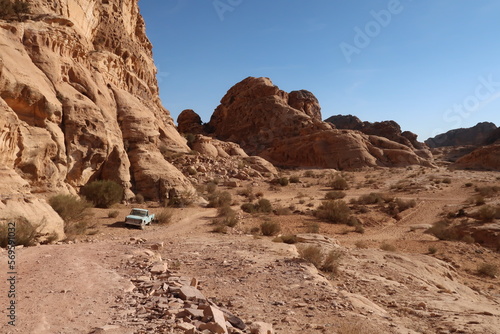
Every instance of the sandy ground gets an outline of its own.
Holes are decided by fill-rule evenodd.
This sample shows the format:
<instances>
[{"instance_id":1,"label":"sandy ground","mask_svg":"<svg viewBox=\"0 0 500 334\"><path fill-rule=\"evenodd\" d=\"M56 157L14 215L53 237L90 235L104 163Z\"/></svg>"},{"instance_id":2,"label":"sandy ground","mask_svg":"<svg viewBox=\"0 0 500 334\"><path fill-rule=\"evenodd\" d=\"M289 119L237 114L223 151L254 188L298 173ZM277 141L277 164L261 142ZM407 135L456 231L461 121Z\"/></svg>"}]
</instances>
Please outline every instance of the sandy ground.
<instances>
[{"instance_id":1,"label":"sandy ground","mask_svg":"<svg viewBox=\"0 0 500 334\"><path fill-rule=\"evenodd\" d=\"M316 170L313 177L304 177L304 171L286 172L291 175L300 175L300 182L272 189L263 181L252 184L254 192L262 192L275 206L292 206L296 213L289 215L251 215L242 213L240 223L226 234L212 234L212 221L217 214L216 210L197 207L175 209L172 223L165 226L154 225L143 230L127 228L121 223L131 207L123 205L113 208L121 212L116 219L107 218L108 210L93 209L98 232L77 238L76 242L17 249L16 327L9 326L6 307L8 300L5 291L0 297L0 333L90 333L94 328L117 323L133 334L134 328L120 322L117 314L131 288L130 278L134 270L126 264L133 253L153 243L163 242L159 254L183 274L199 279L204 295L247 321L264 321L272 324L277 333L351 333L399 333L500 333L500 278L479 276L476 271L479 263L491 263L500 267L499 253L480 245L462 242L440 241L414 226L435 223L443 211L457 211L474 192L474 187L464 187L468 181L476 185L500 185L499 173L489 172L455 171L415 167L410 169L376 169L343 174L350 184L346 200L371 192L393 192L397 197L417 200L417 206L401 213L398 221L370 205L367 212L358 215L365 228L364 234L353 232L354 228L344 225L334 225L319 221L307 213L321 203L328 188L329 172ZM267 219L280 223L283 235L309 232L312 224L317 224L320 233L336 240L343 255L338 274L319 273L312 265L298 259L296 246L273 242L273 237L254 236L249 231ZM244 183L242 187L231 189L219 188L232 192L236 210L246 199L235 194L248 184ZM7 253L0 251L1 280L6 281ZM396 251L384 251L379 248L384 243L394 246ZM143 238L146 244L134 244L129 238ZM153 213L163 210L153 203L148 204ZM498 197L488 198L488 203L498 203ZM451 183L434 182L449 178ZM429 254L430 247L435 247L435 254Z\"/></svg>"}]
</instances>

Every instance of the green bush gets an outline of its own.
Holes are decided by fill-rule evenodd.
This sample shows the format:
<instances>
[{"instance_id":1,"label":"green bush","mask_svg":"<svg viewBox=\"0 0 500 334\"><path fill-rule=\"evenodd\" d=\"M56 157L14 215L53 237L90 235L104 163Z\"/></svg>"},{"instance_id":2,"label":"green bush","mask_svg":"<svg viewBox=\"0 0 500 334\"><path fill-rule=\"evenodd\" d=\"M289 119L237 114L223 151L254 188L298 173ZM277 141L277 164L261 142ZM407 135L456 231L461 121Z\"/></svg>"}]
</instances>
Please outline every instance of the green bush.
<instances>
[{"instance_id":1,"label":"green bush","mask_svg":"<svg viewBox=\"0 0 500 334\"><path fill-rule=\"evenodd\" d=\"M33 224L23 217L16 217L18 218L11 219L6 222L2 223L0 221L0 247L5 248L9 245L9 232L11 238L15 240L15 245L21 245L26 247L35 245L39 236L39 230L42 224L38 225ZM16 226L9 226L9 223L14 223ZM11 237L14 235L14 238Z\"/></svg>"},{"instance_id":2,"label":"green bush","mask_svg":"<svg viewBox=\"0 0 500 334\"><path fill-rule=\"evenodd\" d=\"M120 202L123 198L124 192L122 186L115 182L110 180L101 180L99 181L94 181L88 184L81 189L82 195L89 201L93 203L96 207L101 208L108 208L114 204Z\"/></svg>"},{"instance_id":3,"label":"green bush","mask_svg":"<svg viewBox=\"0 0 500 334\"><path fill-rule=\"evenodd\" d=\"M263 222L260 226L261 231L264 236L273 236L278 234L281 230L281 228L279 224L275 222L269 221L265 221L267 222Z\"/></svg>"},{"instance_id":4,"label":"green bush","mask_svg":"<svg viewBox=\"0 0 500 334\"><path fill-rule=\"evenodd\" d=\"M89 209L92 205L88 201L84 200L79 197L71 195L61 194L52 197L48 199L49 204L59 215L64 221L66 225L71 222L79 221L83 220L89 216Z\"/></svg>"},{"instance_id":5,"label":"green bush","mask_svg":"<svg viewBox=\"0 0 500 334\"><path fill-rule=\"evenodd\" d=\"M342 200L330 200L328 201L324 201L318 208L315 212L315 216L320 219L336 224L348 224L350 220L351 216L351 211L346 203Z\"/></svg>"}]
</instances>

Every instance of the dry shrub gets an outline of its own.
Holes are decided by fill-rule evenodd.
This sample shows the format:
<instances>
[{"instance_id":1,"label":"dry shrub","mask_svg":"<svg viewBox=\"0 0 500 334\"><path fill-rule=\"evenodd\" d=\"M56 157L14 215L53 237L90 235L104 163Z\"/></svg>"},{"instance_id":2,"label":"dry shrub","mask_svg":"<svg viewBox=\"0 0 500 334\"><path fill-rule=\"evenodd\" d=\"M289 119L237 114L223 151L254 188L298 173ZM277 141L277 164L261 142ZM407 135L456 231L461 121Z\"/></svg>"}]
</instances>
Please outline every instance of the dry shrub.
<instances>
[{"instance_id":1,"label":"dry shrub","mask_svg":"<svg viewBox=\"0 0 500 334\"><path fill-rule=\"evenodd\" d=\"M368 247L368 243L365 241L360 240L355 243L355 246L360 249L367 249Z\"/></svg>"},{"instance_id":2,"label":"dry shrub","mask_svg":"<svg viewBox=\"0 0 500 334\"><path fill-rule=\"evenodd\" d=\"M286 207L279 207L275 210L275 214L278 215L290 215L292 214L292 210L290 208Z\"/></svg>"},{"instance_id":3,"label":"dry shrub","mask_svg":"<svg viewBox=\"0 0 500 334\"><path fill-rule=\"evenodd\" d=\"M369 205L376 204L383 204L384 202L384 200L381 194L377 193L369 193L371 194L366 194L359 197L355 202L359 204Z\"/></svg>"},{"instance_id":4,"label":"dry shrub","mask_svg":"<svg viewBox=\"0 0 500 334\"><path fill-rule=\"evenodd\" d=\"M342 177L338 175L327 185L330 187L334 189L335 190L347 190L349 187L347 181Z\"/></svg>"},{"instance_id":5,"label":"dry shrub","mask_svg":"<svg viewBox=\"0 0 500 334\"><path fill-rule=\"evenodd\" d=\"M481 187L476 187L475 190L478 194L484 197L491 197L495 195L496 195L496 193L500 192L500 187L498 186L485 186Z\"/></svg>"},{"instance_id":6,"label":"dry shrub","mask_svg":"<svg viewBox=\"0 0 500 334\"><path fill-rule=\"evenodd\" d=\"M335 250L331 250L326 256L320 269L325 272L326 272L334 274L338 274L338 270L340 263L341 258L343 257L343 253L341 251Z\"/></svg>"},{"instance_id":7,"label":"dry shrub","mask_svg":"<svg viewBox=\"0 0 500 334\"><path fill-rule=\"evenodd\" d=\"M303 246L297 247L298 252L300 257L305 260L309 262L319 269L321 266L323 262L323 255L321 249L321 247L316 245L306 245L308 246Z\"/></svg>"},{"instance_id":8,"label":"dry shrub","mask_svg":"<svg viewBox=\"0 0 500 334\"><path fill-rule=\"evenodd\" d=\"M84 219L88 217L90 213L88 209L92 207L91 203L76 196L70 195L60 194L49 198L49 204L59 215L63 219L66 224L72 221L79 221Z\"/></svg>"},{"instance_id":9,"label":"dry shrub","mask_svg":"<svg viewBox=\"0 0 500 334\"><path fill-rule=\"evenodd\" d=\"M499 269L497 265L490 263L484 263L480 265L479 264L477 271L479 275L486 276L493 278L495 278L499 273Z\"/></svg>"},{"instance_id":10,"label":"dry shrub","mask_svg":"<svg viewBox=\"0 0 500 334\"><path fill-rule=\"evenodd\" d=\"M306 228L306 232L309 233L319 233L320 231L320 225L318 223L314 222L312 223L307 224Z\"/></svg>"},{"instance_id":11,"label":"dry shrub","mask_svg":"<svg viewBox=\"0 0 500 334\"><path fill-rule=\"evenodd\" d=\"M286 177L281 177L279 178L273 179L271 182L271 184L275 185L279 185L283 187L288 185L289 183L289 179Z\"/></svg>"},{"instance_id":12,"label":"dry shrub","mask_svg":"<svg viewBox=\"0 0 500 334\"><path fill-rule=\"evenodd\" d=\"M227 226L221 224L217 224L212 230L213 233L217 233L226 234L228 229Z\"/></svg>"},{"instance_id":13,"label":"dry shrub","mask_svg":"<svg viewBox=\"0 0 500 334\"><path fill-rule=\"evenodd\" d=\"M441 240L453 241L459 239L458 234L455 230L451 225L451 221L447 219L443 219L433 224L433 225L430 229L426 230L426 233L434 235L436 237Z\"/></svg>"},{"instance_id":14,"label":"dry shrub","mask_svg":"<svg viewBox=\"0 0 500 334\"><path fill-rule=\"evenodd\" d=\"M230 205L232 201L232 198L230 193L226 191L222 192L215 192L209 195L208 199L209 203L208 202L208 207L217 208Z\"/></svg>"},{"instance_id":15,"label":"dry shrub","mask_svg":"<svg viewBox=\"0 0 500 334\"><path fill-rule=\"evenodd\" d=\"M324 201L318 208L315 212L315 216L320 219L336 224L349 224L351 216L351 211L346 203L342 200L336 200L334 201L330 200L328 201Z\"/></svg>"},{"instance_id":16,"label":"dry shrub","mask_svg":"<svg viewBox=\"0 0 500 334\"><path fill-rule=\"evenodd\" d=\"M250 203L243 203L240 208L245 212L248 213L254 213L256 212L256 208L254 204Z\"/></svg>"},{"instance_id":17,"label":"dry shrub","mask_svg":"<svg viewBox=\"0 0 500 334\"><path fill-rule=\"evenodd\" d=\"M390 252L394 252L398 249L395 246L386 242L385 242L380 245L380 249L386 251Z\"/></svg>"},{"instance_id":18,"label":"dry shrub","mask_svg":"<svg viewBox=\"0 0 500 334\"><path fill-rule=\"evenodd\" d=\"M346 196L346 193L342 191L330 191L325 194L325 199L330 200L342 199L343 198Z\"/></svg>"},{"instance_id":19,"label":"dry shrub","mask_svg":"<svg viewBox=\"0 0 500 334\"><path fill-rule=\"evenodd\" d=\"M264 236L272 236L276 235L281 231L281 227L278 223L270 221L265 221L267 222L263 222L260 226L261 231Z\"/></svg>"},{"instance_id":20,"label":"dry shrub","mask_svg":"<svg viewBox=\"0 0 500 334\"><path fill-rule=\"evenodd\" d=\"M166 225L170 223L172 219L173 215L173 211L169 209L164 209L155 215L155 220L161 225Z\"/></svg>"},{"instance_id":21,"label":"dry shrub","mask_svg":"<svg viewBox=\"0 0 500 334\"><path fill-rule=\"evenodd\" d=\"M370 328L364 324L357 321L353 322L355 321L347 322L347 321L342 323L336 333L339 334L372 334L377 332L374 329Z\"/></svg>"},{"instance_id":22,"label":"dry shrub","mask_svg":"<svg viewBox=\"0 0 500 334\"><path fill-rule=\"evenodd\" d=\"M399 198L397 198L394 200L399 211L400 212L402 212L410 208L412 208L416 206L416 202L414 199L406 200Z\"/></svg>"},{"instance_id":23,"label":"dry shrub","mask_svg":"<svg viewBox=\"0 0 500 334\"><path fill-rule=\"evenodd\" d=\"M480 208L475 214L476 218L484 222L489 222L494 220L500 218L500 207L494 207L490 205L485 205Z\"/></svg>"},{"instance_id":24,"label":"dry shrub","mask_svg":"<svg viewBox=\"0 0 500 334\"><path fill-rule=\"evenodd\" d=\"M300 178L297 176L291 176L289 180L290 183L300 183Z\"/></svg>"},{"instance_id":25,"label":"dry shrub","mask_svg":"<svg viewBox=\"0 0 500 334\"><path fill-rule=\"evenodd\" d=\"M26 247L35 245L40 235L39 232L44 223L34 224L29 221L24 217L17 217L12 219L8 219L6 222L0 223L0 247L5 248L9 245L9 237L14 240L16 246L21 245Z\"/></svg>"},{"instance_id":26,"label":"dry shrub","mask_svg":"<svg viewBox=\"0 0 500 334\"><path fill-rule=\"evenodd\" d=\"M298 242L297 236L295 235L282 235L272 240L275 242L282 242L288 244L294 244Z\"/></svg>"},{"instance_id":27,"label":"dry shrub","mask_svg":"<svg viewBox=\"0 0 500 334\"><path fill-rule=\"evenodd\" d=\"M108 218L117 218L119 214L119 211L116 210L108 212Z\"/></svg>"},{"instance_id":28,"label":"dry shrub","mask_svg":"<svg viewBox=\"0 0 500 334\"><path fill-rule=\"evenodd\" d=\"M237 194L241 196L246 197L249 201L253 201L255 198L255 196L253 192L253 187L250 185L249 185L243 189L237 191Z\"/></svg>"},{"instance_id":29,"label":"dry shrub","mask_svg":"<svg viewBox=\"0 0 500 334\"><path fill-rule=\"evenodd\" d=\"M137 194L134 199L137 204L143 204L145 200L144 196L141 194Z\"/></svg>"}]
</instances>

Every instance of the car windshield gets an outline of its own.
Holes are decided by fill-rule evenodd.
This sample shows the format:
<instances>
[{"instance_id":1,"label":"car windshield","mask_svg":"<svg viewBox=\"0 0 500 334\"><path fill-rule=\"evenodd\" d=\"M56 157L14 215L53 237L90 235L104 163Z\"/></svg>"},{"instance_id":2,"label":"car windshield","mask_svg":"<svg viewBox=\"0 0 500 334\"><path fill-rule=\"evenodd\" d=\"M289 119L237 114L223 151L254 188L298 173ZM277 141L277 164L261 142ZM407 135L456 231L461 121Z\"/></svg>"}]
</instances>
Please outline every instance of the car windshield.
<instances>
[{"instance_id":1,"label":"car windshield","mask_svg":"<svg viewBox=\"0 0 500 334\"><path fill-rule=\"evenodd\" d=\"M139 216L147 216L147 211L133 209L130 214L130 215Z\"/></svg>"}]
</instances>

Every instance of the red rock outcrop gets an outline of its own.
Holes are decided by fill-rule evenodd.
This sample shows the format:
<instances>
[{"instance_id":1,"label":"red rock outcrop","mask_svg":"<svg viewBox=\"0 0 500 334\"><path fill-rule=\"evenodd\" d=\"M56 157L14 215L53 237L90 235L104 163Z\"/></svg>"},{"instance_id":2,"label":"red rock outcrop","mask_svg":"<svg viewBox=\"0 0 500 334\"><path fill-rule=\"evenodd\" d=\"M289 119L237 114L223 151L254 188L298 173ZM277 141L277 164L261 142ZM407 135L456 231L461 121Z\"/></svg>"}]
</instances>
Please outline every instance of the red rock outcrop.
<instances>
[{"instance_id":1,"label":"red rock outcrop","mask_svg":"<svg viewBox=\"0 0 500 334\"><path fill-rule=\"evenodd\" d=\"M29 19L22 22L0 20L0 159L3 167L13 171L27 181L33 192L74 192L90 181L101 178L115 180L124 186L128 196L139 192L149 199L159 199L174 191L192 189L187 179L160 154L159 147L178 152L189 152L185 139L179 135L167 110L163 108L159 99L155 68L152 57L152 47L145 34L144 22L139 12L137 0L76 0L62 1L36 0L30 2L32 14ZM0 193L6 193L9 189L0 189Z\"/></svg>"},{"instance_id":2,"label":"red rock outcrop","mask_svg":"<svg viewBox=\"0 0 500 334\"><path fill-rule=\"evenodd\" d=\"M177 119L177 124L178 124L177 128L180 133L189 134L189 133L194 134L201 134L205 131L203 129L203 124L201 118L197 113L190 109L187 109L182 111L179 115Z\"/></svg>"},{"instance_id":3,"label":"red rock outcrop","mask_svg":"<svg viewBox=\"0 0 500 334\"><path fill-rule=\"evenodd\" d=\"M286 93L273 84L270 79L249 77L232 87L223 98L211 118L209 125L213 130L213 135L219 139L238 143L249 155L259 155L276 165L289 166L336 168L342 169L369 166L404 166L412 164L430 164L429 159L419 156L410 147L379 136L369 135L350 130L338 130L330 123L322 122L319 103L312 93L305 91Z\"/></svg>"},{"instance_id":4,"label":"red rock outcrop","mask_svg":"<svg viewBox=\"0 0 500 334\"><path fill-rule=\"evenodd\" d=\"M500 144L494 144L496 145L491 145L480 147L476 149L470 153L462 157L456 161L455 166L461 168L473 169L486 170L493 170L500 171Z\"/></svg>"},{"instance_id":5,"label":"red rock outcrop","mask_svg":"<svg viewBox=\"0 0 500 334\"><path fill-rule=\"evenodd\" d=\"M367 121L363 122L357 117L352 115L338 115L327 118L325 121L333 124L337 129L344 129L357 130L369 135L372 135L384 137L390 140L407 146L415 152L416 154L425 159L432 159L432 154L428 147L424 143L417 141L417 135L409 131L402 131L400 125L394 121L385 121L372 123Z\"/></svg>"}]
</instances>

